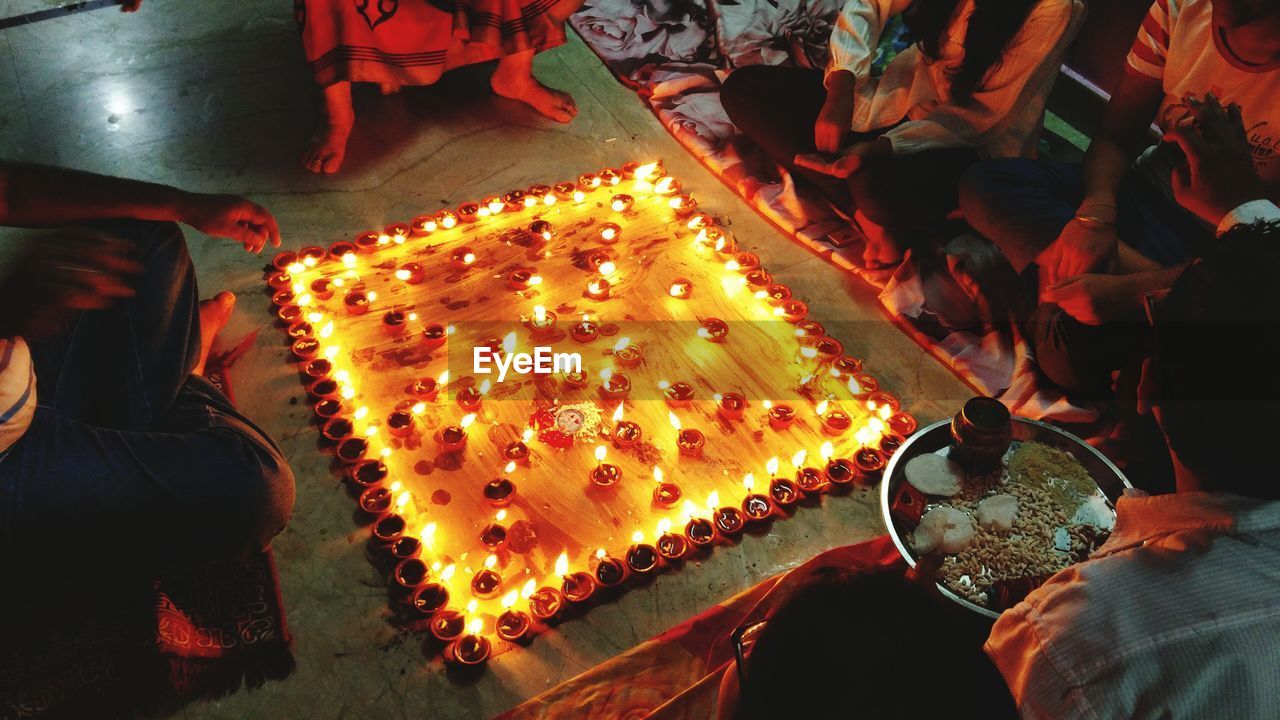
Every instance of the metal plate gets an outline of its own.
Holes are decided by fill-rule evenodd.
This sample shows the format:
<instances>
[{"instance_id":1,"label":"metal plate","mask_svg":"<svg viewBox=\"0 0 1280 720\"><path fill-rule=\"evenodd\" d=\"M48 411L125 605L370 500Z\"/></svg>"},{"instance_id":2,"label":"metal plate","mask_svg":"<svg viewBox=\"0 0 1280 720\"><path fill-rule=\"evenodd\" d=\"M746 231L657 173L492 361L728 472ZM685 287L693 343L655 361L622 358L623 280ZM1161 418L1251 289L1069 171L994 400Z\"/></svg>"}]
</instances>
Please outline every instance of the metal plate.
<instances>
[{"instance_id":1,"label":"metal plate","mask_svg":"<svg viewBox=\"0 0 1280 720\"><path fill-rule=\"evenodd\" d=\"M1019 417L1014 417L1012 435L1015 442L1034 441L1063 450L1077 459L1094 480L1103 493L1114 503L1131 484L1118 467L1094 448L1075 435L1043 422ZM905 541L904 534L900 534L890 510L891 503L899 485L904 479L904 467L911 459L923 454L936 452L951 445L950 418L934 423L919 430L904 444L888 463L881 486L881 509L884 522L897 549L911 567L916 567L917 560ZM953 601L970 610L991 618L999 618L999 613L971 602L961 597L942 584L937 584L941 593Z\"/></svg>"}]
</instances>

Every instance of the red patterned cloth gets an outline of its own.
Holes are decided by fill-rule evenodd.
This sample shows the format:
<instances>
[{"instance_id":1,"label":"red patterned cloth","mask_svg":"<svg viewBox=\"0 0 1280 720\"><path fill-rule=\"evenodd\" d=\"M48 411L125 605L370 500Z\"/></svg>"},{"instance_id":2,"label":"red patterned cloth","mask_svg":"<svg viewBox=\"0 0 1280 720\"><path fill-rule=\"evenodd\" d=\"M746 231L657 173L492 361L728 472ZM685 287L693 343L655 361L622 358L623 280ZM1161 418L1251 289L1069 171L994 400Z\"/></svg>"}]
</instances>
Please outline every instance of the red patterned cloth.
<instances>
[{"instance_id":1,"label":"red patterned cloth","mask_svg":"<svg viewBox=\"0 0 1280 720\"><path fill-rule=\"evenodd\" d=\"M705 718L714 716L721 673L735 659L730 635L745 619L759 617L753 612L777 584L788 576L804 577L819 567L835 566L856 571L896 567L906 571L906 564L887 535L866 542L838 548L820 554L793 570L776 575L608 661L500 715L495 720L568 720L584 717L633 718Z\"/></svg>"},{"instance_id":2,"label":"red patterned cloth","mask_svg":"<svg viewBox=\"0 0 1280 720\"><path fill-rule=\"evenodd\" d=\"M109 586L61 587L59 597L35 599L8 594L0 600L0 719L54 717L134 717L138 709L169 710L190 699L215 697L291 674L294 663L273 557L270 549L244 557L218 561L172 573L150 581L121 580ZM257 337L252 335L229 352L210 358L205 375L231 398L226 370Z\"/></svg>"},{"instance_id":3,"label":"red patterned cloth","mask_svg":"<svg viewBox=\"0 0 1280 720\"><path fill-rule=\"evenodd\" d=\"M446 70L528 50L542 51L565 43L564 22L582 0L369 0L294 0L295 16L301 31L305 54L318 84L325 86L341 81L372 82L395 87L434 84Z\"/></svg>"}]
</instances>

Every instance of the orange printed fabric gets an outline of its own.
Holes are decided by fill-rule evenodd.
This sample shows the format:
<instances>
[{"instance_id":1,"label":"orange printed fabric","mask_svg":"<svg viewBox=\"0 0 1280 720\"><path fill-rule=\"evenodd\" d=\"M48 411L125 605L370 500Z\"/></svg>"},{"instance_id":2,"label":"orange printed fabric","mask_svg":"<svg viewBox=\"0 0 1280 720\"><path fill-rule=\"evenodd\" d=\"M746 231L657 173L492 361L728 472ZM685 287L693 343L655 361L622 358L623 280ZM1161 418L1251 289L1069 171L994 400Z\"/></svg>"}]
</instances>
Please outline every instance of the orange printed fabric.
<instances>
[{"instance_id":1,"label":"orange printed fabric","mask_svg":"<svg viewBox=\"0 0 1280 720\"><path fill-rule=\"evenodd\" d=\"M582 0L408 0L294 0L295 17L301 32L306 59L319 85L328 85L339 81L372 82L395 87L432 84L448 69L530 50L541 52L565 42L564 22Z\"/></svg>"}]
</instances>

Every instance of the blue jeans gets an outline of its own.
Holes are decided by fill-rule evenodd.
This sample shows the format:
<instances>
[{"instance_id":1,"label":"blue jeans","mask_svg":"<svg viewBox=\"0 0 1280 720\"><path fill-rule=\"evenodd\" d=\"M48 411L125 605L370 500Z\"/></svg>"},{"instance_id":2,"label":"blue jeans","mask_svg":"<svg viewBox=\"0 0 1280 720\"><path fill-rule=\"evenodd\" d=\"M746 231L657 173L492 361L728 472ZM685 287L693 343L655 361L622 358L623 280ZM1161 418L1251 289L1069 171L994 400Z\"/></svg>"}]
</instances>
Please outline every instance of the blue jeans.
<instances>
[{"instance_id":1,"label":"blue jeans","mask_svg":"<svg viewBox=\"0 0 1280 720\"><path fill-rule=\"evenodd\" d=\"M1057 385L1080 395L1101 396L1110 393L1113 372L1131 370L1136 358L1144 352L1148 336L1146 324L1140 318L1101 326L1088 326L1073 319L1054 304L1038 304L1036 257L1058 237L1066 225L1072 220L1084 194L1081 166L1064 163L1023 159L997 159L983 162L967 170L960 185L960 206L969 225L996 244L1021 278L1026 332L1042 372ZM1212 229L1156 189L1139 171L1127 176L1117 200L1117 228L1120 239L1144 256L1166 267L1192 259L1213 236Z\"/></svg>"},{"instance_id":2,"label":"blue jeans","mask_svg":"<svg viewBox=\"0 0 1280 720\"><path fill-rule=\"evenodd\" d=\"M274 441L239 412L208 380L191 374L201 346L195 273L181 231L173 224L126 221L99 224L100 228L132 242L145 272L132 280L136 295L107 309L70 316L56 339L32 346L40 402L30 428L0 461L0 569L40 578L66 558L76 558L79 567L115 574L146 574L263 548L286 524L294 502L293 476Z\"/></svg>"}]
</instances>

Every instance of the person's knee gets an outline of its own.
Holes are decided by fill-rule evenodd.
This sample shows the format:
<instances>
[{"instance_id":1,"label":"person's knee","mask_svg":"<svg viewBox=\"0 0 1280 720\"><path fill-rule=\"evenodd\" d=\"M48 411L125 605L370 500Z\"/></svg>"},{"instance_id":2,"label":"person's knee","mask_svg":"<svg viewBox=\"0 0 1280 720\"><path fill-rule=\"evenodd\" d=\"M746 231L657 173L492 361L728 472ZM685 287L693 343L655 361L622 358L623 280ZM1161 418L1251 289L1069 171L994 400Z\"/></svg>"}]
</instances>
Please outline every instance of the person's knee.
<instances>
[{"instance_id":1,"label":"person's knee","mask_svg":"<svg viewBox=\"0 0 1280 720\"><path fill-rule=\"evenodd\" d=\"M1104 359L1108 349L1094 341L1095 330L1077 321L1055 304L1043 303L1032 312L1026 324L1027 336L1042 374L1056 385L1072 393L1094 396L1106 395L1110 390L1110 376Z\"/></svg>"},{"instance_id":2,"label":"person's knee","mask_svg":"<svg viewBox=\"0 0 1280 720\"><path fill-rule=\"evenodd\" d=\"M886 228L896 226L902 215L902 206L912 194L902 184L895 170L893 156L868 161L848 179L849 188L856 210L876 224Z\"/></svg>"},{"instance_id":3,"label":"person's knee","mask_svg":"<svg viewBox=\"0 0 1280 720\"><path fill-rule=\"evenodd\" d=\"M224 526L231 537L226 538L227 544L237 551L264 549L285 527L291 515L295 499L295 481L290 467L277 449L256 436L247 432L230 439L232 446L223 453L223 460L227 463L220 472L228 476L221 490L213 489L212 493L220 506L218 514L228 519Z\"/></svg>"},{"instance_id":4,"label":"person's knee","mask_svg":"<svg viewBox=\"0 0 1280 720\"><path fill-rule=\"evenodd\" d=\"M983 161L969 168L961 177L958 190L959 206L967 223L981 233L990 237L990 228L999 221L999 217L1008 207L1009 195L1025 187L1025 178L1017 170L1023 162L1019 157Z\"/></svg>"},{"instance_id":5,"label":"person's knee","mask_svg":"<svg viewBox=\"0 0 1280 720\"><path fill-rule=\"evenodd\" d=\"M765 66L747 66L733 70L723 82L720 93L721 104L730 120L740 129L751 123L751 119L757 115L755 106L760 95L761 81L768 72L769 68Z\"/></svg>"}]
</instances>

